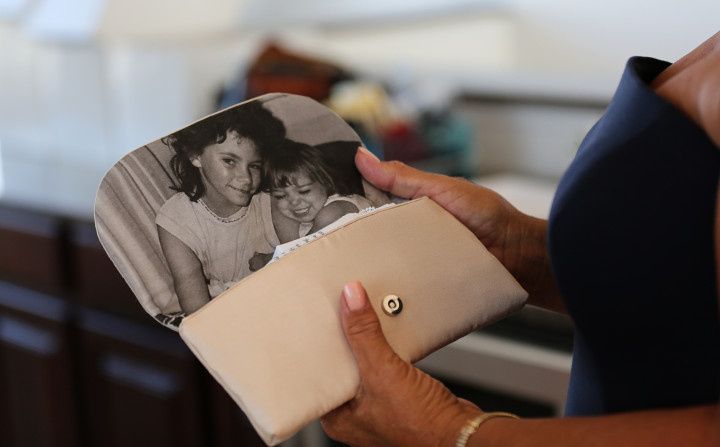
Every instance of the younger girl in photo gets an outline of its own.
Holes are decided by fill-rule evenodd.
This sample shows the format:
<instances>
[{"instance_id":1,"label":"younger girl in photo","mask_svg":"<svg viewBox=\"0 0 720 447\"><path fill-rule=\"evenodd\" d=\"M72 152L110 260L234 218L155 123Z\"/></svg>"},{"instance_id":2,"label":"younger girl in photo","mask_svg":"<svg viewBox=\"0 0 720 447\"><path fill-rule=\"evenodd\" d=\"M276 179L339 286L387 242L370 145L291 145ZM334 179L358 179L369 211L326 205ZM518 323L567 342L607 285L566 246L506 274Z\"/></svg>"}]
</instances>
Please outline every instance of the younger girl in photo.
<instances>
[{"instance_id":1,"label":"younger girl in photo","mask_svg":"<svg viewBox=\"0 0 720 447\"><path fill-rule=\"evenodd\" d=\"M264 161L263 190L270 193L271 199L273 224L280 242L284 243L315 232L334 222L346 214L356 213L373 205L360 194L342 195L338 193L336 177L341 174L336 167L330 166L323 152L316 147L286 139L268 155Z\"/></svg>"}]
</instances>

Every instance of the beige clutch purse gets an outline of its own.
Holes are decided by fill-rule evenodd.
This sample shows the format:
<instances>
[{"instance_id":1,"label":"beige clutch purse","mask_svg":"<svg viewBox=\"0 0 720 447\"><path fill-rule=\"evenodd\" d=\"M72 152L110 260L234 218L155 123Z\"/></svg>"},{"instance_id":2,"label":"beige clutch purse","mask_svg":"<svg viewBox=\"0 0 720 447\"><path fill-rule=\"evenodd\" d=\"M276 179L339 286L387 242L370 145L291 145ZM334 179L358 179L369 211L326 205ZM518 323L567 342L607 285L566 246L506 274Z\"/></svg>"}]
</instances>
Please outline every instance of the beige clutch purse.
<instances>
[{"instance_id":1,"label":"beige clutch purse","mask_svg":"<svg viewBox=\"0 0 720 447\"><path fill-rule=\"evenodd\" d=\"M340 293L345 282L360 280L364 284L390 344L401 358L413 362L479 327L504 317L524 304L527 294L494 256L490 254L470 231L432 200L421 198L392 207L375 210L307 244L244 279L183 320L179 329L183 339L205 366L240 406L265 442L272 445L286 440L307 424L352 398L359 384L358 371L340 325ZM402 311L386 315L381 304L387 295L397 295L402 301Z\"/></svg>"},{"instance_id":2,"label":"beige clutch purse","mask_svg":"<svg viewBox=\"0 0 720 447\"><path fill-rule=\"evenodd\" d=\"M401 357L413 362L484 324L501 318L523 305L527 295L505 269L462 224L428 198L383 208L389 198L363 181L353 162L360 140L351 127L330 110L309 98L285 94L269 94L223 110L129 153L108 171L98 190L95 212L99 239L146 311L165 326L177 330L200 360L242 408L267 444L276 444L290 437L305 425L351 398L358 386L356 366L339 324L339 292L347 281L361 280L367 289L391 345ZM323 183L325 195L313 210L339 199L355 204L360 216L356 221L336 220L337 228L312 234L313 240L255 272L257 256L266 256L301 235L299 227L280 238L274 217L289 212L280 208L283 198L274 198L262 188L261 175L306 175L317 170L313 182ZM391 316L380 311L381 301L388 295L399 295L403 310ZM184 317L192 299L207 294L211 299L198 310ZM299 163L295 168L283 170L280 156ZM184 289L187 278L198 288ZM298 153L312 162L298 162ZM310 205L295 211L307 214Z\"/></svg>"}]
</instances>

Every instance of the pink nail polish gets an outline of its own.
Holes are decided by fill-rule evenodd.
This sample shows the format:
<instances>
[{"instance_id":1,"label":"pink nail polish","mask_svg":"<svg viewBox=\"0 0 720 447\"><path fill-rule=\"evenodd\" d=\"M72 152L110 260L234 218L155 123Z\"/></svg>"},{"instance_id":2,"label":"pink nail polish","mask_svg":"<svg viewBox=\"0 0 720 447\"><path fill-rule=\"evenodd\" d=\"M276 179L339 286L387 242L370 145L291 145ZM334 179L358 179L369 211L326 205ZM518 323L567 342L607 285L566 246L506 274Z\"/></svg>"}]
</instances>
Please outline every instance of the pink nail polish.
<instances>
[{"instance_id":1,"label":"pink nail polish","mask_svg":"<svg viewBox=\"0 0 720 447\"><path fill-rule=\"evenodd\" d=\"M378 157L363 146L360 146L359 149L360 152L372 159L376 161L380 161Z\"/></svg>"},{"instance_id":2,"label":"pink nail polish","mask_svg":"<svg viewBox=\"0 0 720 447\"><path fill-rule=\"evenodd\" d=\"M348 308L352 311L358 310L364 307L365 303L365 295L359 282L356 281L346 284L343 289L343 295Z\"/></svg>"}]
</instances>

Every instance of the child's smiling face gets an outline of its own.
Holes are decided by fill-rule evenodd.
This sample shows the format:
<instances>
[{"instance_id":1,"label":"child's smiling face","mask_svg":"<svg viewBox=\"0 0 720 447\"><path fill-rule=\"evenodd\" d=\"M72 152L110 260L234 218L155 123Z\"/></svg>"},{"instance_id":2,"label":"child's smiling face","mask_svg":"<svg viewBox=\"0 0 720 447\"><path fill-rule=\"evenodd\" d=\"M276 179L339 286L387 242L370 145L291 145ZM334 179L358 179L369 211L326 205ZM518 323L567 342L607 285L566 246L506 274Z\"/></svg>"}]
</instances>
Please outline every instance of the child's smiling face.
<instances>
[{"instance_id":1,"label":"child's smiling face","mask_svg":"<svg viewBox=\"0 0 720 447\"><path fill-rule=\"evenodd\" d=\"M284 187L273 188L271 192L272 198L281 214L290 219L303 223L309 223L313 222L319 211L323 208L328 197L326 189L323 185L312 179L306 172L301 172L291 176L291 184Z\"/></svg>"},{"instance_id":2,"label":"child's smiling face","mask_svg":"<svg viewBox=\"0 0 720 447\"><path fill-rule=\"evenodd\" d=\"M221 216L226 217L249 205L253 196L258 190L261 178L262 160L254 142L247 138L240 138L235 132L229 132L226 139L221 143L215 144L205 147L202 153L191 160L193 165L199 169L206 191L202 200L212 211Z\"/></svg>"}]
</instances>

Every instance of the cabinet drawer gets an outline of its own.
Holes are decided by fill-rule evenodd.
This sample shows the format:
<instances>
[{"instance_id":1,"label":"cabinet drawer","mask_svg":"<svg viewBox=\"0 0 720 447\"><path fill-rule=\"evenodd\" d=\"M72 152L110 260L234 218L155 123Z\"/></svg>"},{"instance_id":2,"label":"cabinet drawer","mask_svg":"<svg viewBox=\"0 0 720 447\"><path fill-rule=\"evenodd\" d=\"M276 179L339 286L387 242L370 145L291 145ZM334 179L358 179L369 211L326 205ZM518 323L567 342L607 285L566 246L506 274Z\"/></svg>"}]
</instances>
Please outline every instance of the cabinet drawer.
<instances>
[{"instance_id":1,"label":"cabinet drawer","mask_svg":"<svg viewBox=\"0 0 720 447\"><path fill-rule=\"evenodd\" d=\"M146 326L97 311L81 310L79 314L83 416L86 423L84 430L89 445L121 446L136 445L149 445L156 447L198 446L207 444L206 411L202 403L200 366L176 334L162 327Z\"/></svg>"},{"instance_id":2,"label":"cabinet drawer","mask_svg":"<svg viewBox=\"0 0 720 447\"><path fill-rule=\"evenodd\" d=\"M80 305L100 310L104 310L121 315L130 317L141 322L151 321L149 316L145 313L132 292L107 255L99 242L93 223L87 222L72 222L69 228L70 254L74 297Z\"/></svg>"},{"instance_id":3,"label":"cabinet drawer","mask_svg":"<svg viewBox=\"0 0 720 447\"><path fill-rule=\"evenodd\" d=\"M64 263L62 247L62 222L59 218L23 210L5 207L0 207L0 264L0 278L7 280L39 290L56 294L62 293L66 284L63 268Z\"/></svg>"},{"instance_id":4,"label":"cabinet drawer","mask_svg":"<svg viewBox=\"0 0 720 447\"><path fill-rule=\"evenodd\" d=\"M10 446L76 446L78 440L73 359L69 334L68 305L61 299L0 282L0 396L0 418L3 422L0 431L0 444Z\"/></svg>"}]
</instances>

